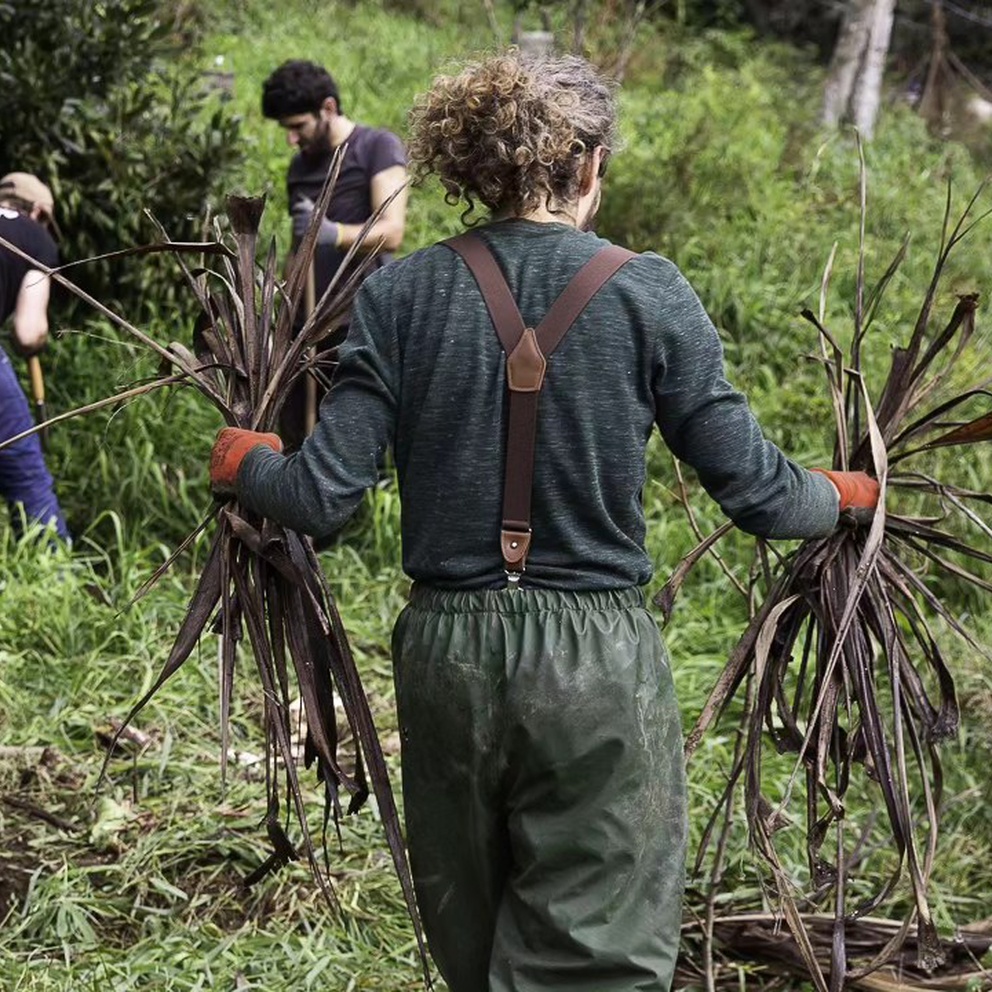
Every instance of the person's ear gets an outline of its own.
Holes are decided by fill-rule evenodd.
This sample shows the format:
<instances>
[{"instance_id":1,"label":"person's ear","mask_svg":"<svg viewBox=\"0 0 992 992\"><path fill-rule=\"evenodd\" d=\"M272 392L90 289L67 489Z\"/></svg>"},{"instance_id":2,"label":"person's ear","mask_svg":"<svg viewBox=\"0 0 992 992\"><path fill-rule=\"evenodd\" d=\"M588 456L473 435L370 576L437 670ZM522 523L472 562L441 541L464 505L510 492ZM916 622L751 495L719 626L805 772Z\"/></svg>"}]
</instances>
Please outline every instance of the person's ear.
<instances>
[{"instance_id":1,"label":"person's ear","mask_svg":"<svg viewBox=\"0 0 992 992\"><path fill-rule=\"evenodd\" d=\"M320 117L328 119L338 115L338 107L336 99L332 97L326 97L322 103L320 109Z\"/></svg>"},{"instance_id":2,"label":"person's ear","mask_svg":"<svg viewBox=\"0 0 992 992\"><path fill-rule=\"evenodd\" d=\"M601 162L605 151L603 146L596 146L591 152L585 156L580 183L580 196L584 196L591 192L596 181L600 175Z\"/></svg>"}]
</instances>

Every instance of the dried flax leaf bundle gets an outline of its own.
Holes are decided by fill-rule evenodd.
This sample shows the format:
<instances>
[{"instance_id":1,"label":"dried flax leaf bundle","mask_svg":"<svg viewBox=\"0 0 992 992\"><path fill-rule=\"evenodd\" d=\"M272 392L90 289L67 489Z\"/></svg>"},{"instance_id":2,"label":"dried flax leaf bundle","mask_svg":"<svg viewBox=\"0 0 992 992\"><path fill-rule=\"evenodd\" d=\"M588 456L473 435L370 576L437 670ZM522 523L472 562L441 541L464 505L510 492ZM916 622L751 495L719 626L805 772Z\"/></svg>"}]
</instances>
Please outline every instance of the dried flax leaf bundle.
<instances>
[{"instance_id":1,"label":"dried flax leaf bundle","mask_svg":"<svg viewBox=\"0 0 992 992\"><path fill-rule=\"evenodd\" d=\"M328 901L336 902L324 859L311 833L296 761L290 702L298 694L305 714L304 766L313 768L325 794L323 833L340 817L346 796L346 812L356 812L373 793L415 932L427 985L429 976L400 822L370 706L330 589L309 539L248 512L233 499L220 503L142 587L133 600L142 598L188 546L216 522L211 545L185 617L168 657L151 689L130 709L124 728L187 659L208 627L220 635L221 766L225 774L229 749L229 722L239 647L246 634L263 688L267 811L265 822L273 853L246 881L250 883L303 854ZM57 269L48 273L160 357L159 374L154 380L52 419L50 423L91 412L160 388L191 385L219 410L228 426L276 432L281 408L302 377L317 374L314 346L332 336L347 317L354 293L374 253L357 251L380 212L375 213L319 302L306 299L319 226L341 167L339 151L284 284L278 279L275 243L271 243L261 264L256 259L264 198L228 197L227 210L233 249L217 224L216 241L193 244L165 242L113 254L174 253L202 310L190 347L176 341L164 346L79 289ZM354 769L345 769L339 760L335 690L355 743ZM214 268L190 268L182 259L187 253L220 260ZM294 845L289 836L291 818L302 833L302 843Z\"/></svg>"},{"instance_id":2,"label":"dried flax leaf bundle","mask_svg":"<svg viewBox=\"0 0 992 992\"><path fill-rule=\"evenodd\" d=\"M944 325L936 319L937 292L949 255L983 216L975 216L979 189L952 230L950 188L936 265L907 344L893 350L888 374L874 402L862 371L862 352L886 287L903 261L907 241L871 293L864 293L865 170L862 158L860 242L852 343L846 359L823 320L833 254L824 274L819 315L803 312L816 328L836 421L835 469L867 471L879 480L882 496L869 527L848 519L828 538L808 540L772 569L765 546L759 545L769 589L737 644L686 742L687 757L742 687L747 700L726 792L705 831L695 870L711 859L710 887L701 917L703 973L708 988L717 987L714 944L721 931L717 905L735 787L741 780L750 839L770 873L777 902L792 934L797 959L819 992L886 986L882 971L910 939L915 944L914 981L900 960L900 988L966 987L984 973L975 957L959 975L960 984L930 985L930 978L949 957L934 923L927 892L937 851L942 775L938 744L957 732L959 715L954 682L939 642L937 624L953 629L977 656L988 657L930 580L944 576L989 592L990 526L983 512L992 497L915 467L924 453L992 440L992 396L989 369L971 360L978 294L962 295ZM845 816L849 789L868 785L891 834L892 868L880 882L860 874L869 824L858 827ZM804 781L808 884L800 885L787 868L776 835L788 822L796 779ZM908 876L911 908L899 926L884 930L885 940L860 940L868 917L896 895ZM668 616L679 587L692 567L728 529L725 525L686 557L655 601ZM797 756L787 785L773 801L764 760L768 749ZM832 906L826 930L821 911Z\"/></svg>"}]
</instances>

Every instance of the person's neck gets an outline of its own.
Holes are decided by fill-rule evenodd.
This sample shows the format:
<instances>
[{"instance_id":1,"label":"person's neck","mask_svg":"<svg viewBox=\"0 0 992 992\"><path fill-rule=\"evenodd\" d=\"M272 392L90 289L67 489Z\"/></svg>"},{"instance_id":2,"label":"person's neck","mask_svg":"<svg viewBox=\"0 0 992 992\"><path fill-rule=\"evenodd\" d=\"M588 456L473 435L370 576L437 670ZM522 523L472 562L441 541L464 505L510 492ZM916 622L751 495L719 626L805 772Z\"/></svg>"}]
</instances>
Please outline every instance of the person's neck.
<instances>
[{"instance_id":1,"label":"person's neck","mask_svg":"<svg viewBox=\"0 0 992 992\"><path fill-rule=\"evenodd\" d=\"M524 220L537 223L554 224L561 224L577 228L577 212L575 204L568 204L552 209L545 203L539 207L523 212L515 212L508 210L497 212L491 217L494 222L509 220Z\"/></svg>"},{"instance_id":2,"label":"person's neck","mask_svg":"<svg viewBox=\"0 0 992 992\"><path fill-rule=\"evenodd\" d=\"M567 207L557 210L551 210L546 207L542 207L517 216L521 219L539 223L548 223L563 224L568 226L577 227L576 214L575 210Z\"/></svg>"},{"instance_id":3,"label":"person's neck","mask_svg":"<svg viewBox=\"0 0 992 992\"><path fill-rule=\"evenodd\" d=\"M329 135L332 151L344 143L351 135L356 127L356 123L348 118L339 114L334 117L330 124Z\"/></svg>"}]
</instances>

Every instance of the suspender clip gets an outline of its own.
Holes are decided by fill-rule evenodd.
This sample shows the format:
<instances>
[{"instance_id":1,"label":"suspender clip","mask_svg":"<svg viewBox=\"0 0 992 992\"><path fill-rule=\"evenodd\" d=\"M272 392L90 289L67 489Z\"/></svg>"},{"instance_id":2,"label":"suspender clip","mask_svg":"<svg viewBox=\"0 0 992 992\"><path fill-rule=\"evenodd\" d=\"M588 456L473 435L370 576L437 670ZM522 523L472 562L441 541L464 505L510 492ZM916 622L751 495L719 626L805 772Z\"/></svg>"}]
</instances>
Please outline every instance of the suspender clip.
<instances>
[{"instance_id":1,"label":"suspender clip","mask_svg":"<svg viewBox=\"0 0 992 992\"><path fill-rule=\"evenodd\" d=\"M511 586L515 587L519 584L520 578L526 569L526 559L529 551L531 540L531 533L529 529L525 531L509 529L504 527L501 531L501 547L507 579Z\"/></svg>"}]
</instances>

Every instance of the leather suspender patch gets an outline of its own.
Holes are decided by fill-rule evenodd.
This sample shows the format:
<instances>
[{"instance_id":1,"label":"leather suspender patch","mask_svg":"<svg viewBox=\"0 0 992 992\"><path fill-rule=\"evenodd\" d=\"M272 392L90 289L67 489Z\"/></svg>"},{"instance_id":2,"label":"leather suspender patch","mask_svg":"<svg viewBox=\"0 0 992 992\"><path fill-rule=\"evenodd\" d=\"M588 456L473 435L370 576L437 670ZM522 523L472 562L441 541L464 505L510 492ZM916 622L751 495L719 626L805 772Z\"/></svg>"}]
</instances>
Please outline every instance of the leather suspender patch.
<instances>
[{"instance_id":1,"label":"leather suspender patch","mask_svg":"<svg viewBox=\"0 0 992 992\"><path fill-rule=\"evenodd\" d=\"M545 377L548 358L559 345L575 321L598 291L635 253L618 246L604 247L578 271L535 329L527 327L495 258L480 236L467 233L442 242L462 257L477 282L506 357L506 373L509 392L508 427L502 510L501 551L509 583L516 585L524 572L531 543L531 501L535 457L538 399Z\"/></svg>"}]
</instances>

